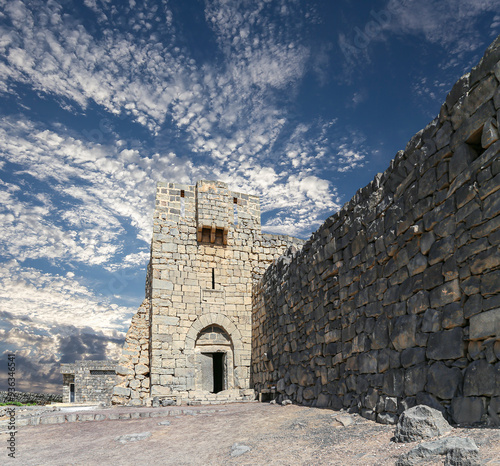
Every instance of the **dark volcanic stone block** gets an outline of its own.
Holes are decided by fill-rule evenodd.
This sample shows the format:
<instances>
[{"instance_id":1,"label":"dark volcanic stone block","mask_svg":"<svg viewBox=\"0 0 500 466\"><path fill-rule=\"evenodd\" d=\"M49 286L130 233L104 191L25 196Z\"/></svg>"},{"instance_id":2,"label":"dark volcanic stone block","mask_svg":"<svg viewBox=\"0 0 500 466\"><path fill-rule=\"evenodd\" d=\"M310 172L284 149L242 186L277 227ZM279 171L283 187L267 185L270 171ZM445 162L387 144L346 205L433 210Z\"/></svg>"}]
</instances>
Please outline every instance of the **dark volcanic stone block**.
<instances>
[{"instance_id":1,"label":"dark volcanic stone block","mask_svg":"<svg viewBox=\"0 0 500 466\"><path fill-rule=\"evenodd\" d=\"M461 327L456 327L456 328L436 333L430 334L426 354L428 359L440 360L455 359L459 359L465 355L465 343L463 340L463 332Z\"/></svg>"},{"instance_id":2,"label":"dark volcanic stone block","mask_svg":"<svg viewBox=\"0 0 500 466\"><path fill-rule=\"evenodd\" d=\"M427 391L439 398L449 400L453 398L457 393L458 388L462 381L462 374L460 369L456 368L450 368L441 362L437 362L430 367L427 379Z\"/></svg>"}]
</instances>

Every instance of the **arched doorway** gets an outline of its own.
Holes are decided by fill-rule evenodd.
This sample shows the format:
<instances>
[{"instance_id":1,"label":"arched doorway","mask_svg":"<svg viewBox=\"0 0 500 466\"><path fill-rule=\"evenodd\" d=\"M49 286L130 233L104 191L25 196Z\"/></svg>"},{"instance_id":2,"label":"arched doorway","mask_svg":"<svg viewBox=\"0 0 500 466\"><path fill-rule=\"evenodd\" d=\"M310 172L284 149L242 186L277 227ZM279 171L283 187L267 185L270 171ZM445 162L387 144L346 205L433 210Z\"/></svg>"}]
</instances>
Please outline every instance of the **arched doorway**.
<instances>
[{"instance_id":1,"label":"arched doorway","mask_svg":"<svg viewBox=\"0 0 500 466\"><path fill-rule=\"evenodd\" d=\"M218 393L222 391L234 388L233 374L234 362L233 345L229 334L221 327L217 325L210 325L199 332L196 339L195 346L196 380L196 389L206 391L213 393Z\"/></svg>"}]
</instances>

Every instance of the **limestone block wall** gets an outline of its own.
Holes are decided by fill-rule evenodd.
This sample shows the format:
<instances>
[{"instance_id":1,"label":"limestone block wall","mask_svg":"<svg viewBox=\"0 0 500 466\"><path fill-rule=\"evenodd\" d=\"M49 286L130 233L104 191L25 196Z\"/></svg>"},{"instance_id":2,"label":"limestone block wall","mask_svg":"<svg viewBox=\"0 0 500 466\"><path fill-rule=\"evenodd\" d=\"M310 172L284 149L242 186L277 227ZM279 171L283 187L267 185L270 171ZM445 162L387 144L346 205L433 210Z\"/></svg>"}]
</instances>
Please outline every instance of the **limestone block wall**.
<instances>
[{"instance_id":1,"label":"limestone block wall","mask_svg":"<svg viewBox=\"0 0 500 466\"><path fill-rule=\"evenodd\" d=\"M262 235L260 227L260 201L258 197L230 191L224 182L202 180L193 186L173 183L159 183L157 188L151 256L146 287L146 301L133 319L117 371L118 376L113 399L115 403L140 405L149 403L153 397L214 401L254 396L250 386L252 281L260 277L269 264L292 245L299 247L304 241L284 235ZM202 354L225 353L224 388L220 394L208 392L201 373L204 360ZM214 326L223 331L228 343L209 346L199 339L205 329Z\"/></svg>"},{"instance_id":2,"label":"limestone block wall","mask_svg":"<svg viewBox=\"0 0 500 466\"><path fill-rule=\"evenodd\" d=\"M151 304L150 299L145 299L132 319L130 327L127 333L121 357L116 368L116 377L112 400L112 404L125 404L140 405L144 404L144 400L149 397L150 381L149 356L150 340L150 320ZM151 282L147 279L147 283Z\"/></svg>"},{"instance_id":3,"label":"limestone block wall","mask_svg":"<svg viewBox=\"0 0 500 466\"><path fill-rule=\"evenodd\" d=\"M379 422L394 422L405 408L421 403L440 408L456 423L471 423L486 419L498 423L500 410L500 146L498 131L500 112L500 41L497 37L476 68L457 82L447 97L438 117L411 139L404 150L399 151L387 170L377 176L316 231L300 251L289 254L270 266L254 290L253 304L252 385L259 392L273 392L279 399L288 398L305 405L351 409Z\"/></svg>"},{"instance_id":4,"label":"limestone block wall","mask_svg":"<svg viewBox=\"0 0 500 466\"><path fill-rule=\"evenodd\" d=\"M225 183L202 181L195 186L184 186L170 183L158 186L152 247L152 254L151 379L151 396L175 395L183 398L194 397L201 389L196 382L196 357L195 344L198 334L204 327L214 324L220 325L228 334L234 346L234 371L233 384L226 389L249 389L251 292L252 262L254 238L260 233L260 216L258 210L258 197L230 193ZM238 207L235 215L233 205Z\"/></svg>"}]
</instances>

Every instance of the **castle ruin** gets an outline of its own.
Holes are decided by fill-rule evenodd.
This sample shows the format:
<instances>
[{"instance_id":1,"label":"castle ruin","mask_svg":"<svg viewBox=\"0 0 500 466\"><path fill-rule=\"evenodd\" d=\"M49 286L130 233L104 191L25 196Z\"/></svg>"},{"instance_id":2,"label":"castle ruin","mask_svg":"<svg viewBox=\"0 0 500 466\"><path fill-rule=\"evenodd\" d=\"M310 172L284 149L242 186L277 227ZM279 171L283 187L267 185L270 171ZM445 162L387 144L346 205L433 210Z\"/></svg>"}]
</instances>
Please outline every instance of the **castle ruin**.
<instances>
[{"instance_id":1,"label":"castle ruin","mask_svg":"<svg viewBox=\"0 0 500 466\"><path fill-rule=\"evenodd\" d=\"M200 181L194 186L160 183L157 189L153 236L144 303L132 320L119 365L113 402L137 405L150 404L155 397L194 404L251 399L257 394L312 406L350 409L378 422L393 423L404 409L422 403L442 410L457 423L500 422L500 139L497 127L500 120L500 38L496 39L477 66L453 86L437 118L414 136L388 167L332 216L305 243L290 237L261 234L258 197L229 191L224 182Z\"/></svg>"},{"instance_id":2,"label":"castle ruin","mask_svg":"<svg viewBox=\"0 0 500 466\"><path fill-rule=\"evenodd\" d=\"M253 399L254 393L250 386L252 290L253 282L260 278L268 266L291 246L303 244L302 240L287 236L262 234L260 224L260 202L258 197L230 191L225 183L214 181L200 181L194 186L159 182L157 189L153 236L146 288L146 298L132 322L117 371L119 382L114 391L113 402L141 405L156 397L175 401L206 402Z\"/></svg>"}]
</instances>

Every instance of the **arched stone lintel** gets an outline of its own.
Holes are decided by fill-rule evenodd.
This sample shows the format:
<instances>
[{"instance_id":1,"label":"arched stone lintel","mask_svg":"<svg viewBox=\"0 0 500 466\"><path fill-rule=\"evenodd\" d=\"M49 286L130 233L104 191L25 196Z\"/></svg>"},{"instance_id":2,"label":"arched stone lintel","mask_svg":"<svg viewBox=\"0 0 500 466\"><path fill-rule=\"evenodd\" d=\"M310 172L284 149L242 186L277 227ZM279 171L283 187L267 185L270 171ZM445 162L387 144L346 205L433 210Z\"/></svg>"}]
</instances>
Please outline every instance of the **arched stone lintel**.
<instances>
[{"instance_id":1,"label":"arched stone lintel","mask_svg":"<svg viewBox=\"0 0 500 466\"><path fill-rule=\"evenodd\" d=\"M235 364L236 366L240 365L240 353L243 349L242 337L241 334L233 322L226 316L216 313L211 313L200 316L196 321L194 321L187 333L185 341L185 348L188 350L194 349L195 344L198 334L205 328L211 325L217 325L224 329L230 337L233 344Z\"/></svg>"}]
</instances>

